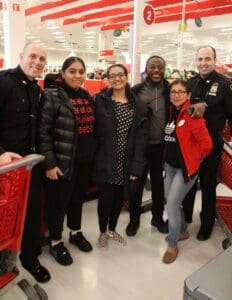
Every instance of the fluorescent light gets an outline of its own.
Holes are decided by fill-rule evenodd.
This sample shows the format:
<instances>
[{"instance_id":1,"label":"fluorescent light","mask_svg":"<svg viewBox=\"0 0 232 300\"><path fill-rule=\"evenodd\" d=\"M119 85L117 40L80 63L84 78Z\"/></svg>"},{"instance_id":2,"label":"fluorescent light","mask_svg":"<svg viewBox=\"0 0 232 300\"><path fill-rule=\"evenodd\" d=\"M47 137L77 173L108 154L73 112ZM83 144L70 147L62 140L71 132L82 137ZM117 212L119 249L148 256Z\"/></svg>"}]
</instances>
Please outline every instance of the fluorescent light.
<instances>
[{"instance_id":1,"label":"fluorescent light","mask_svg":"<svg viewBox=\"0 0 232 300\"><path fill-rule=\"evenodd\" d=\"M63 32L57 31L53 32L50 32L54 35L59 35L63 34Z\"/></svg>"},{"instance_id":2,"label":"fluorescent light","mask_svg":"<svg viewBox=\"0 0 232 300\"><path fill-rule=\"evenodd\" d=\"M224 32L232 31L232 27L228 28L222 28L221 31Z\"/></svg>"},{"instance_id":3,"label":"fluorescent light","mask_svg":"<svg viewBox=\"0 0 232 300\"><path fill-rule=\"evenodd\" d=\"M47 26L47 29L53 30L54 29L58 29L59 27L60 26L56 26L52 25L53 26Z\"/></svg>"}]
</instances>

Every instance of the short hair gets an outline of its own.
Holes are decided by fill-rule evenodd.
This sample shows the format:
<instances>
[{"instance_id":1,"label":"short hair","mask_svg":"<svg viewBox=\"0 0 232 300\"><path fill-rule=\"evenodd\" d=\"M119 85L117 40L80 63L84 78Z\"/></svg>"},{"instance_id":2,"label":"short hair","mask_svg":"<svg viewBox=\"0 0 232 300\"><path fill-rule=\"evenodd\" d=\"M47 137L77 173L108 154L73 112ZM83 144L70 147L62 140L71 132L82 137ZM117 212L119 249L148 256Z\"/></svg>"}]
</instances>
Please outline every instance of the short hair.
<instances>
[{"instance_id":1,"label":"short hair","mask_svg":"<svg viewBox=\"0 0 232 300\"><path fill-rule=\"evenodd\" d=\"M22 50L23 54L29 46L34 44L42 47L45 48L43 44L42 43L30 41L31 42L27 42L24 46Z\"/></svg>"},{"instance_id":2,"label":"short hair","mask_svg":"<svg viewBox=\"0 0 232 300\"><path fill-rule=\"evenodd\" d=\"M170 85L170 90L171 90L173 86L179 84L183 86L184 88L185 86L186 91L189 92L190 92L190 89L188 81L181 79L177 79L173 81Z\"/></svg>"},{"instance_id":3,"label":"short hair","mask_svg":"<svg viewBox=\"0 0 232 300\"><path fill-rule=\"evenodd\" d=\"M147 67L151 59L155 58L159 59L163 61L164 67L166 66L166 62L165 62L164 58L161 58L163 57L156 55L152 55L154 56L151 56L147 59L145 69L145 73L147 71Z\"/></svg>"},{"instance_id":4,"label":"short hair","mask_svg":"<svg viewBox=\"0 0 232 300\"><path fill-rule=\"evenodd\" d=\"M196 54L197 53L198 55L199 50L203 48L209 48L213 51L214 57L215 60L216 58L216 49L210 45L205 45L198 47Z\"/></svg>"}]
</instances>

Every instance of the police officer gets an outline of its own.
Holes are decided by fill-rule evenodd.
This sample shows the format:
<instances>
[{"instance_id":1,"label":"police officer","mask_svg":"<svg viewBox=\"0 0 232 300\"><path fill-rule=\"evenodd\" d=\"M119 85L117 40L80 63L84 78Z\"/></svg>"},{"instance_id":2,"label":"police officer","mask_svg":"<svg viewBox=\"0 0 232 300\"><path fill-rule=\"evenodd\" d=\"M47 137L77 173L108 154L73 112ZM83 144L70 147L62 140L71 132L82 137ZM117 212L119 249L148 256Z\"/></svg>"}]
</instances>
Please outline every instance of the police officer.
<instances>
[{"instance_id":1,"label":"police officer","mask_svg":"<svg viewBox=\"0 0 232 300\"><path fill-rule=\"evenodd\" d=\"M7 70L0 72L0 153L8 153L12 151L24 156L36 151L36 124L40 94L40 89L35 79L40 75L44 68L46 63L46 53L45 49L41 44L35 43L30 43L25 45L24 49L20 55L20 63L16 68ZM46 268L39 263L38 256L41 252L40 245L40 222L41 200L42 170L39 165L33 168L31 178L31 182L25 223L21 248L20 259L23 267L31 273L38 282L46 282L50 279L50 275Z\"/></svg>"},{"instance_id":2,"label":"police officer","mask_svg":"<svg viewBox=\"0 0 232 300\"><path fill-rule=\"evenodd\" d=\"M197 117L204 115L209 132L213 141L213 148L210 154L205 158L201 164L199 175L202 194L202 207L200 216L201 222L201 226L196 239L203 241L209 239L211 235L215 220L216 210L216 195L217 173L223 146L223 142L221 134L227 119L232 119L232 83L224 76L215 71L216 63L216 52L214 48L210 46L202 46L197 50L196 59L196 63L199 74L190 79L190 89L192 94L191 99L192 103L200 102L194 106L196 107L192 116ZM196 183L185 199L183 205L186 221L191 223L193 209L193 205L196 192L197 185Z\"/></svg>"}]
</instances>

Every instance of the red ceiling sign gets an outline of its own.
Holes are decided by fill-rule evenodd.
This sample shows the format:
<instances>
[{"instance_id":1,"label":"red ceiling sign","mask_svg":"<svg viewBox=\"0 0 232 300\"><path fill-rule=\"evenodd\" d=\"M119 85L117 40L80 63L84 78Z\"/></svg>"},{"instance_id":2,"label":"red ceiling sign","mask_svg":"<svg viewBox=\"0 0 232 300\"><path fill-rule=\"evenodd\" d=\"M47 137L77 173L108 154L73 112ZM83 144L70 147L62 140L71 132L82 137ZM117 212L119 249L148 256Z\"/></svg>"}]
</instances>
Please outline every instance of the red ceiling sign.
<instances>
[{"instance_id":1,"label":"red ceiling sign","mask_svg":"<svg viewBox=\"0 0 232 300\"><path fill-rule=\"evenodd\" d=\"M113 54L113 50L101 50L100 52L100 56L112 56Z\"/></svg>"},{"instance_id":2,"label":"red ceiling sign","mask_svg":"<svg viewBox=\"0 0 232 300\"><path fill-rule=\"evenodd\" d=\"M16 3L13 3L12 5L13 11L20 11L20 4Z\"/></svg>"},{"instance_id":3,"label":"red ceiling sign","mask_svg":"<svg viewBox=\"0 0 232 300\"><path fill-rule=\"evenodd\" d=\"M154 14L154 10L152 6L148 5L146 6L145 7L143 13L143 17L146 24L148 25L152 25L154 22L155 15Z\"/></svg>"}]
</instances>

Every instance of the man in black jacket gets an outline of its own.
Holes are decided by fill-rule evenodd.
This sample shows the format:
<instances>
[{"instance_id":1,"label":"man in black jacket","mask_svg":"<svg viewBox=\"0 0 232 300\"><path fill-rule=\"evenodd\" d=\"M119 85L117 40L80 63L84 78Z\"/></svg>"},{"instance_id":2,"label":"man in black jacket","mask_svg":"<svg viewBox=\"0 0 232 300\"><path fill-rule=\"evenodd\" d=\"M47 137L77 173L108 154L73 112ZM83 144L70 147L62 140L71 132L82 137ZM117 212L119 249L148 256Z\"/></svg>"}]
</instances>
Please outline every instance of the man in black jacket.
<instances>
[{"instance_id":1,"label":"man in black jacket","mask_svg":"<svg viewBox=\"0 0 232 300\"><path fill-rule=\"evenodd\" d=\"M169 83L164 79L165 63L164 58L157 56L152 56L147 60L145 72L147 76L144 82L133 87L132 90L138 97L141 103L150 107L151 114L150 118L149 135L149 139L147 147L146 155L148 163L142 176L132 181L130 185L131 193L135 195L130 200L130 204L129 208L130 214L130 221L126 229L127 236L134 236L139 228L140 222L141 205L144 186L147 178L148 171L150 171L150 175L152 194L152 216L151 225L157 227L160 232L167 233L168 229L167 222L164 222L163 218L164 204L163 169L162 165L163 151L163 141L164 129L169 113Z\"/></svg>"},{"instance_id":2,"label":"man in black jacket","mask_svg":"<svg viewBox=\"0 0 232 300\"><path fill-rule=\"evenodd\" d=\"M201 226L196 238L202 241L209 239L211 235L215 220L216 210L216 195L217 171L221 156L223 145L221 134L225 125L227 119L232 120L232 83L224 76L215 71L216 63L216 52L214 48L210 46L203 46L198 49L196 56L196 63L199 73L197 75L190 79L191 101L193 103L199 102L197 107L195 105L194 115L195 117L202 116L202 113L205 111L204 115L209 132L213 141L213 151L205 158L201 164L199 175L202 194L202 208L200 216L201 220ZM183 202L183 206L186 222L192 222L193 205L196 193L197 181Z\"/></svg>"},{"instance_id":3,"label":"man in black jacket","mask_svg":"<svg viewBox=\"0 0 232 300\"><path fill-rule=\"evenodd\" d=\"M34 43L30 43L25 45L24 49L20 55L20 63L16 68L7 70L0 72L0 153L9 152L13 151L23 156L36 152L36 125L40 94L40 89L35 78L41 74L46 64L46 53L45 48L40 44ZM50 278L49 272L39 263L38 256L41 252L40 243L40 222L41 200L42 173L40 166L36 166L32 172L27 211L22 242L20 258L23 267L31 273L38 282L47 282Z\"/></svg>"}]
</instances>

